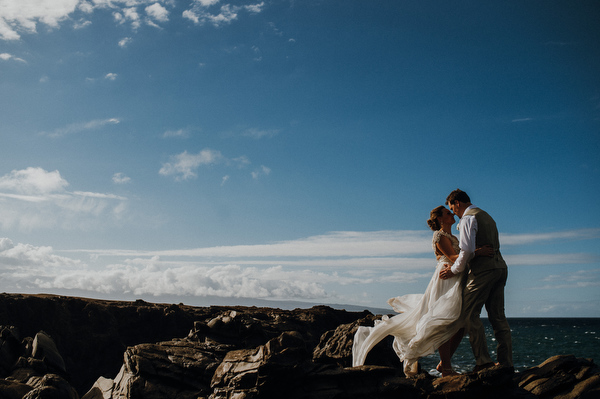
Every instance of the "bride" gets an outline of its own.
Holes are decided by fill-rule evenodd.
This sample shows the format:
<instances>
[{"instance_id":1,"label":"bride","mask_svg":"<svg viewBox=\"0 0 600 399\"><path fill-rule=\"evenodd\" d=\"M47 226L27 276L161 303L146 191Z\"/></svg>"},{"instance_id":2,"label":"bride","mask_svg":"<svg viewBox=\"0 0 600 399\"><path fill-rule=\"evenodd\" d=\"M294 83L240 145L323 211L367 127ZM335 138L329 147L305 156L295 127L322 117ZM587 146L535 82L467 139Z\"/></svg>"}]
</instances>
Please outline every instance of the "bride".
<instances>
[{"instance_id":1,"label":"bride","mask_svg":"<svg viewBox=\"0 0 600 399\"><path fill-rule=\"evenodd\" d=\"M383 316L382 321L377 321L374 327L359 327L355 334L353 346L353 367L363 365L370 350L388 335L394 336L393 349L403 363L405 376L415 376L418 372L418 358L431 354L438 350L441 360L436 369L444 376L455 374L451 365L451 358L463 337L464 331L464 321L461 317L463 278L462 274L447 280L439 279L439 272L445 264L452 264L459 255L458 239L451 234L451 227L455 222L454 215L445 206L438 206L431 211L428 225L433 231L432 246L437 259L437 267L424 294L410 294L391 299L387 301L398 314L392 317ZM480 247L475 252L475 256L490 256L493 252L489 247Z\"/></svg>"}]
</instances>

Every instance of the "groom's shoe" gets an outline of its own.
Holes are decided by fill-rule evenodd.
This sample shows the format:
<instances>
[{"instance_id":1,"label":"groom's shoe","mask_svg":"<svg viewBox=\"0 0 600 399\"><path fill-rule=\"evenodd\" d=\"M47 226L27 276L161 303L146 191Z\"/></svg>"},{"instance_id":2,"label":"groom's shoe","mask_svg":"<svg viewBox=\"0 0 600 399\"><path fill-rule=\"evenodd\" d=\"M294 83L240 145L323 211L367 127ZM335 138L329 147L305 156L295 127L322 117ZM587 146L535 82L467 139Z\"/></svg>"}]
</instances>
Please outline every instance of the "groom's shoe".
<instances>
[{"instance_id":1,"label":"groom's shoe","mask_svg":"<svg viewBox=\"0 0 600 399\"><path fill-rule=\"evenodd\" d=\"M473 368L473 372L478 372L486 369L492 367L496 366L496 364L492 362L491 362L480 365L476 365L474 369Z\"/></svg>"}]
</instances>

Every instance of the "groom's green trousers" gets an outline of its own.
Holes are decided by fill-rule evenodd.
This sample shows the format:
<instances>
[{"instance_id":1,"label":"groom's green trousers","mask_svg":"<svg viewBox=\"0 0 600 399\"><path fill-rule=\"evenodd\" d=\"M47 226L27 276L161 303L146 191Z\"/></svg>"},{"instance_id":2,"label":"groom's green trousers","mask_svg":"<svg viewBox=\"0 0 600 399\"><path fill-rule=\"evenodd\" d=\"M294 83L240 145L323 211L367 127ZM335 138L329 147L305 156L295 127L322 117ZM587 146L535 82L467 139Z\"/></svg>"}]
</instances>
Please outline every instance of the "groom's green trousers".
<instances>
[{"instance_id":1,"label":"groom's green trousers","mask_svg":"<svg viewBox=\"0 0 600 399\"><path fill-rule=\"evenodd\" d=\"M512 345L510 328L505 316L504 305L504 291L508 274L507 268L499 268L473 273L469 273L463 295L463 312L466 322L466 328L477 365L481 365L493 362L489 354L484 327L479 317L484 304L488 314L488 318L492 326L497 343L497 361L503 366L512 367Z\"/></svg>"}]
</instances>

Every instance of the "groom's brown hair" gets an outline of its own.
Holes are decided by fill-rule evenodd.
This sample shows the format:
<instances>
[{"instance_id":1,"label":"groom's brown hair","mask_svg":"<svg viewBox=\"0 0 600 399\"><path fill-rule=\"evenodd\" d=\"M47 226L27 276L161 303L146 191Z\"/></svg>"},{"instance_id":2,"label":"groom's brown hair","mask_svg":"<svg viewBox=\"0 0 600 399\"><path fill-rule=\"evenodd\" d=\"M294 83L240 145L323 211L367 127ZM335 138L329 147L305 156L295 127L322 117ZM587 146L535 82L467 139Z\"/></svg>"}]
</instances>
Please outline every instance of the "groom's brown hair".
<instances>
[{"instance_id":1,"label":"groom's brown hair","mask_svg":"<svg viewBox=\"0 0 600 399\"><path fill-rule=\"evenodd\" d=\"M455 201L457 201L465 203L469 203L471 202L470 198L467 194L467 193L459 189L456 189L450 193L446 199L446 204L450 204L454 202Z\"/></svg>"}]
</instances>

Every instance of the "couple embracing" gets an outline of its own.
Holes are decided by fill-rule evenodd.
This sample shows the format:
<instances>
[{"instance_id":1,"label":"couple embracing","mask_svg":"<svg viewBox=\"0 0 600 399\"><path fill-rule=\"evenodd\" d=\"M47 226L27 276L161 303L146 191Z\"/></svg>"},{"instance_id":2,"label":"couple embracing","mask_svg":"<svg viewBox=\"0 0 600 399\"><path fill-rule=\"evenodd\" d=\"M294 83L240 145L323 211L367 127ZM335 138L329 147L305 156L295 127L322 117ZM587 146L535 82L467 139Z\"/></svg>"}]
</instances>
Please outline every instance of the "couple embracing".
<instances>
[{"instance_id":1,"label":"couple embracing","mask_svg":"<svg viewBox=\"0 0 600 399\"><path fill-rule=\"evenodd\" d=\"M440 206L432 210L427 224L434 231L432 244L437 260L437 267L424 294L413 294L392 298L388 302L398 314L390 318L386 316L373 327L359 327L354 337L353 350L353 367L364 364L368 352L378 343L388 335L394 336L393 349L403 363L404 372L408 377L418 374L418 358L438 351L441 359L436 369L444 376L456 374L451 365L451 358L466 332L468 335L476 362L475 372L493 366L512 367L512 348L510 328L504 314L504 289L507 278L507 267L499 251L498 233L495 222L486 212L471 204L470 196L458 189L450 193L445 201L448 208ZM497 363L493 362L489 354L484 327L480 319L480 314L484 304L497 341ZM451 227L455 222L454 215L459 216L459 240L451 234Z\"/></svg>"}]
</instances>

